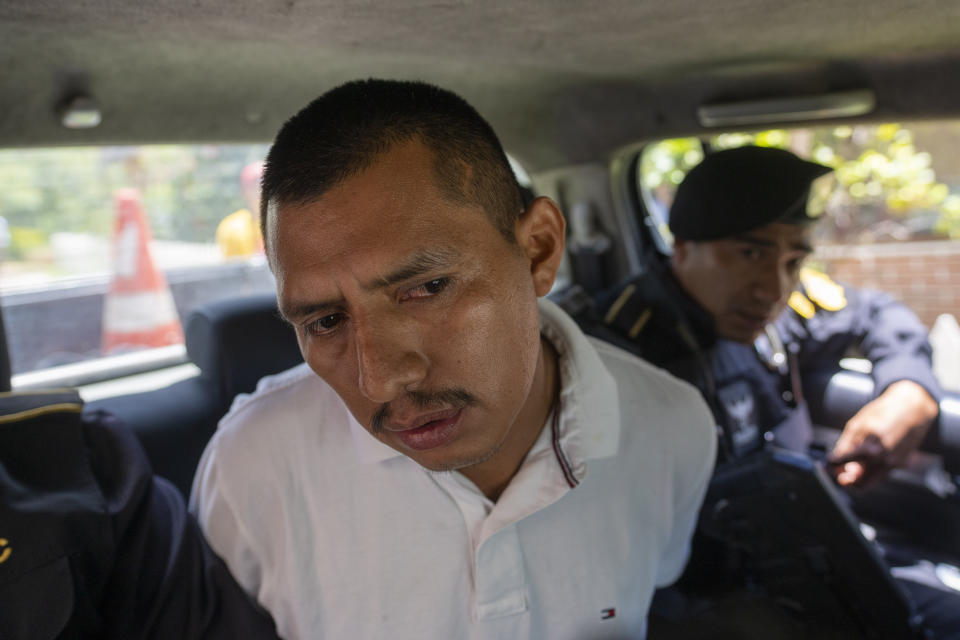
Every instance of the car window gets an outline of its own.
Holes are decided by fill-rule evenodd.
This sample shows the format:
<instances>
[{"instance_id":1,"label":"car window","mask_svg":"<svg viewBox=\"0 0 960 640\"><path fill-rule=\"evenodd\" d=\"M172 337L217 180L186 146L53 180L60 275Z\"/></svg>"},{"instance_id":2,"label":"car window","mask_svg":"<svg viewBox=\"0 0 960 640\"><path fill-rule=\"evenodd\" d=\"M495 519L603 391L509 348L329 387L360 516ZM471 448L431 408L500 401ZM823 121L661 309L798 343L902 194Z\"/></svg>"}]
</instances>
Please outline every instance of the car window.
<instances>
[{"instance_id":1,"label":"car window","mask_svg":"<svg viewBox=\"0 0 960 640\"><path fill-rule=\"evenodd\" d=\"M273 289L273 282L261 250L256 211L260 167L267 145L175 145L0 150L0 251L0 294L15 382L17 375L119 355L158 349L183 354L183 322L198 304L221 298Z\"/></svg>"},{"instance_id":2,"label":"car window","mask_svg":"<svg viewBox=\"0 0 960 640\"><path fill-rule=\"evenodd\" d=\"M265 258L257 224L260 174L269 145L217 145L205 144L0 150L0 247L0 304L5 322L15 387L89 383L185 361L183 325L196 306L219 299L275 290ZM529 190L531 181L521 165L509 158L520 183Z\"/></svg>"},{"instance_id":3,"label":"car window","mask_svg":"<svg viewBox=\"0 0 960 640\"><path fill-rule=\"evenodd\" d=\"M960 265L960 121L931 121L767 130L758 132L728 132L701 139L687 138L664 140L646 146L638 164L638 185L658 246L667 253L672 242L668 227L668 213L677 185L707 152L750 144L788 149L800 156L834 168L833 173L814 183L809 204L810 214L823 217L815 228L816 251L807 266L824 271L836 279L851 285L888 291L908 304L929 327L943 314L960 315L960 282L951 276Z\"/></svg>"}]
</instances>

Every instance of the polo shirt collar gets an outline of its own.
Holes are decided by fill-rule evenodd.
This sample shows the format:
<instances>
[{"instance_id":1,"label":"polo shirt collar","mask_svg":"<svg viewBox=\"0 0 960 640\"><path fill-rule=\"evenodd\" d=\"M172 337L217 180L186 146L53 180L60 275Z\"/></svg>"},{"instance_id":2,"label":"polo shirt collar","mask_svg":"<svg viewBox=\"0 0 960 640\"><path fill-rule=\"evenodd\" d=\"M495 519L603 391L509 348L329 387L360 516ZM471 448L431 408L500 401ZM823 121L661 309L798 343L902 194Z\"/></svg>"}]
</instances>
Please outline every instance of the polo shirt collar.
<instances>
[{"instance_id":1,"label":"polo shirt collar","mask_svg":"<svg viewBox=\"0 0 960 640\"><path fill-rule=\"evenodd\" d=\"M561 390L560 399L559 443L570 459L575 476L582 477L586 460L613 456L617 451L620 432L620 415L616 381L604 365L595 347L571 318L554 303L545 298L539 298L541 332L553 345L559 356ZM377 463L403 455L371 435L348 411L351 434L358 458L363 463Z\"/></svg>"},{"instance_id":2,"label":"polo shirt collar","mask_svg":"<svg viewBox=\"0 0 960 640\"><path fill-rule=\"evenodd\" d=\"M575 475L582 479L586 460L610 457L616 454L619 445L620 429L620 407L616 380L602 361L598 349L576 324L574 320L550 300L540 299L541 332L553 345L559 356L561 392L560 397L559 444L570 460Z\"/></svg>"}]
</instances>

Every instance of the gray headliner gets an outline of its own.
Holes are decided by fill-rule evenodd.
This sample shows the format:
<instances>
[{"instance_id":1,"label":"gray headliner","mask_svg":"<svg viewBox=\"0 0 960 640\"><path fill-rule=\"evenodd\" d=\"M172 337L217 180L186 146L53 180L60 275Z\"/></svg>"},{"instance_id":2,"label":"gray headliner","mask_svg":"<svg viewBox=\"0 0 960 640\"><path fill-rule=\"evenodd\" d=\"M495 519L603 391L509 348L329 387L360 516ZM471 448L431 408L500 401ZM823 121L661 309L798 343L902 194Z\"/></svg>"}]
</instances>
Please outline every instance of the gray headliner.
<instances>
[{"instance_id":1,"label":"gray headliner","mask_svg":"<svg viewBox=\"0 0 960 640\"><path fill-rule=\"evenodd\" d=\"M286 117L327 88L356 77L378 76L426 79L458 91L485 113L513 153L532 170L602 159L633 140L698 130L694 115L697 105L722 99L790 95L858 87L873 87L879 96L877 119L960 113L960 2L932 0L732 0L497 2L435 0L343 2L324 0L216 0L135 2L120 0L0 0L0 146L168 141L268 141ZM103 107L104 124L90 131L67 131L58 125L54 106L76 87L88 89Z\"/></svg>"}]
</instances>

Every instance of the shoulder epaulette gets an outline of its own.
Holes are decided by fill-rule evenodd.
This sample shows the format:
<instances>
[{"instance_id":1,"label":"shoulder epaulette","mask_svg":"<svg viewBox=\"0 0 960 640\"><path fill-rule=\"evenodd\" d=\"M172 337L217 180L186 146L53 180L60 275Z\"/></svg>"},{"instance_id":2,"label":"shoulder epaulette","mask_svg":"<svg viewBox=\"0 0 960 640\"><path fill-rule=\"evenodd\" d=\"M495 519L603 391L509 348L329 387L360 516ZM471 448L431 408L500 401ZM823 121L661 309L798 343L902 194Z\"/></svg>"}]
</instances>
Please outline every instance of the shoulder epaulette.
<instances>
[{"instance_id":1,"label":"shoulder epaulette","mask_svg":"<svg viewBox=\"0 0 960 640\"><path fill-rule=\"evenodd\" d=\"M800 279L806 297L820 308L829 311L837 311L846 307L847 301L843 287L833 281L826 274L808 269L802 269ZM800 315L805 315L795 308Z\"/></svg>"},{"instance_id":2,"label":"shoulder epaulette","mask_svg":"<svg viewBox=\"0 0 960 640\"><path fill-rule=\"evenodd\" d=\"M49 413L80 413L83 407L83 402L77 392L73 390L47 390L34 392L6 392L0 393L0 424L18 422Z\"/></svg>"},{"instance_id":3,"label":"shoulder epaulette","mask_svg":"<svg viewBox=\"0 0 960 640\"><path fill-rule=\"evenodd\" d=\"M653 313L653 309L634 297L637 291L636 285L631 283L624 289L609 309L604 318L604 323L609 326L618 330L624 335L631 339L636 339L643 330Z\"/></svg>"},{"instance_id":4,"label":"shoulder epaulette","mask_svg":"<svg viewBox=\"0 0 960 640\"><path fill-rule=\"evenodd\" d=\"M816 309L814 305L804 294L799 291L794 291L789 298L788 304L797 314L806 319L812 318L815 314Z\"/></svg>"}]
</instances>

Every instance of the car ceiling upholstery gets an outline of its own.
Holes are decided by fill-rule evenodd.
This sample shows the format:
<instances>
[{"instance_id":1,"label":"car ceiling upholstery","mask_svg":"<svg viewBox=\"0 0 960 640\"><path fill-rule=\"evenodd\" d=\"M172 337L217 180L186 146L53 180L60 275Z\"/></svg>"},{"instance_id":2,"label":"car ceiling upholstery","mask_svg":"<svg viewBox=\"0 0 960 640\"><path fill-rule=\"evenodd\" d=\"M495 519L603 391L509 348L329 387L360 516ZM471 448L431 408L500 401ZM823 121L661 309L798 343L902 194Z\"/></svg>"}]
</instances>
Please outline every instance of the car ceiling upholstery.
<instances>
[{"instance_id":1,"label":"car ceiling upholstery","mask_svg":"<svg viewBox=\"0 0 960 640\"><path fill-rule=\"evenodd\" d=\"M0 146L196 141L269 141L284 120L322 91L350 79L370 76L424 79L458 91L488 117L512 153L532 171L603 159L628 141L697 131L696 107L716 101L811 94L855 88L873 88L878 96L877 120L960 113L960 2L945 0L813 0L793 2L778 0L611 0L607 2L439 0L388 1L280 0L74 0L1 0L0 13ZM66 130L57 123L56 106L76 91L90 92L102 109L103 123L92 130Z\"/></svg>"}]
</instances>

